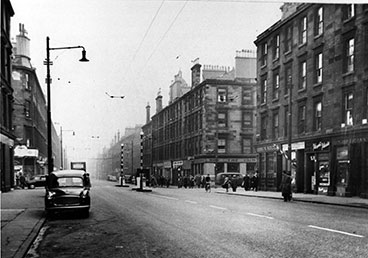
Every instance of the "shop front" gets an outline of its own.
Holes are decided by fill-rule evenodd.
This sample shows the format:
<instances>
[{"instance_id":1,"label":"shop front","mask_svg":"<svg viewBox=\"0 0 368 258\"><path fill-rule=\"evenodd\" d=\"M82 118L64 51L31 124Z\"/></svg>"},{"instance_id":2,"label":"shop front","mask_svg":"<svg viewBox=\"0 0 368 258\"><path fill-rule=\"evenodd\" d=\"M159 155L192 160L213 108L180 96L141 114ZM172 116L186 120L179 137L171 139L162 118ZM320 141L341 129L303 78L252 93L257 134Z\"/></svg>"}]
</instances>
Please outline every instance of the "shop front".
<instances>
[{"instance_id":1,"label":"shop front","mask_svg":"<svg viewBox=\"0 0 368 258\"><path fill-rule=\"evenodd\" d=\"M334 139L333 144L334 163L337 167L334 167L335 173L335 194L338 196L344 196L348 197L353 196L359 196L363 198L368 198L368 135L367 134L355 134Z\"/></svg>"},{"instance_id":2,"label":"shop front","mask_svg":"<svg viewBox=\"0 0 368 258\"><path fill-rule=\"evenodd\" d=\"M331 173L331 141L329 137L321 139L306 141L306 146L305 150L306 154L306 167L304 173L304 192L309 193L329 195L333 195L333 189Z\"/></svg>"}]
</instances>

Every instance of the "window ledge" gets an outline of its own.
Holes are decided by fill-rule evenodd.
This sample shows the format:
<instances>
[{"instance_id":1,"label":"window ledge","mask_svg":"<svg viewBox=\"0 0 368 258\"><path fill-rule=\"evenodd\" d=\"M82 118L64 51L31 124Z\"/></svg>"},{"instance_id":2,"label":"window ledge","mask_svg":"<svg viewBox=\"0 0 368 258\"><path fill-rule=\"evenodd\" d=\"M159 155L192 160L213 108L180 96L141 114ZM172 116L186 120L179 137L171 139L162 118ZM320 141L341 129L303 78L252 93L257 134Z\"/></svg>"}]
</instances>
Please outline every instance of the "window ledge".
<instances>
[{"instance_id":1,"label":"window ledge","mask_svg":"<svg viewBox=\"0 0 368 258\"><path fill-rule=\"evenodd\" d=\"M299 44L298 48L300 49L301 48L305 47L307 44L307 42L306 42Z\"/></svg>"},{"instance_id":2,"label":"window ledge","mask_svg":"<svg viewBox=\"0 0 368 258\"><path fill-rule=\"evenodd\" d=\"M316 40L322 37L323 33L322 31L322 33L314 36L314 40Z\"/></svg>"},{"instance_id":3,"label":"window ledge","mask_svg":"<svg viewBox=\"0 0 368 258\"><path fill-rule=\"evenodd\" d=\"M322 82L317 82L319 83L314 83L313 87L317 87L322 86Z\"/></svg>"},{"instance_id":4,"label":"window ledge","mask_svg":"<svg viewBox=\"0 0 368 258\"><path fill-rule=\"evenodd\" d=\"M267 67L267 64L262 64L264 65L261 65L260 69L263 69Z\"/></svg>"},{"instance_id":5,"label":"window ledge","mask_svg":"<svg viewBox=\"0 0 368 258\"><path fill-rule=\"evenodd\" d=\"M284 56L286 56L290 54L291 54L292 51L290 50L286 52L284 52Z\"/></svg>"},{"instance_id":6,"label":"window ledge","mask_svg":"<svg viewBox=\"0 0 368 258\"><path fill-rule=\"evenodd\" d=\"M342 74L342 76L343 78L349 76L354 75L354 70L352 71L346 72Z\"/></svg>"},{"instance_id":7,"label":"window ledge","mask_svg":"<svg viewBox=\"0 0 368 258\"><path fill-rule=\"evenodd\" d=\"M302 93L306 91L306 87L304 88L298 89L298 93Z\"/></svg>"}]
</instances>

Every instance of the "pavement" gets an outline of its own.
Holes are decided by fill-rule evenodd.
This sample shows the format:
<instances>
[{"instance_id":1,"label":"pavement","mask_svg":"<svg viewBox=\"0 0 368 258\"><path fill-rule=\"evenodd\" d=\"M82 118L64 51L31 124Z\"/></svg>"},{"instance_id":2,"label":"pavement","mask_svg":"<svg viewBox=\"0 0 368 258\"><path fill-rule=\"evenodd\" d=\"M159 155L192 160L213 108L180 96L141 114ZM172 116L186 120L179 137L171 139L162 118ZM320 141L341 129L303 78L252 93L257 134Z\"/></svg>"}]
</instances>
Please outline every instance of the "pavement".
<instances>
[{"instance_id":1,"label":"pavement","mask_svg":"<svg viewBox=\"0 0 368 258\"><path fill-rule=\"evenodd\" d=\"M46 219L44 211L44 188L38 188L34 189L18 189L1 193L1 258L22 258L26 256L28 250L36 238ZM368 199L356 197L343 197L309 194L293 193L293 197L292 202L307 202L325 205L332 205L356 208L368 209ZM245 198L269 198L282 200L281 192L251 191L245 191L241 188L238 188L236 193L231 191L227 192L221 188L216 188L212 191L218 194L224 194L242 196ZM174 186L169 187L174 189Z\"/></svg>"}]
</instances>

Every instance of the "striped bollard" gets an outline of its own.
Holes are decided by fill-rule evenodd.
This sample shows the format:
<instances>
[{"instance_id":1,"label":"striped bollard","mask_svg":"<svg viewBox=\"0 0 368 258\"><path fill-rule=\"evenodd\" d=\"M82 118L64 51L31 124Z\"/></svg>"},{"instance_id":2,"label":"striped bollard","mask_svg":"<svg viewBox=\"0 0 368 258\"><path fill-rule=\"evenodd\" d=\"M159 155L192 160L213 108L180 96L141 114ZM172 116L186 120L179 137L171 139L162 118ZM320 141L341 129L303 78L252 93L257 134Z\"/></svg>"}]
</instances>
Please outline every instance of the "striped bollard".
<instances>
[{"instance_id":1,"label":"striped bollard","mask_svg":"<svg viewBox=\"0 0 368 258\"><path fill-rule=\"evenodd\" d=\"M124 144L121 144L121 160L120 175L120 185L123 186L125 185L124 168L124 161L123 156Z\"/></svg>"}]
</instances>

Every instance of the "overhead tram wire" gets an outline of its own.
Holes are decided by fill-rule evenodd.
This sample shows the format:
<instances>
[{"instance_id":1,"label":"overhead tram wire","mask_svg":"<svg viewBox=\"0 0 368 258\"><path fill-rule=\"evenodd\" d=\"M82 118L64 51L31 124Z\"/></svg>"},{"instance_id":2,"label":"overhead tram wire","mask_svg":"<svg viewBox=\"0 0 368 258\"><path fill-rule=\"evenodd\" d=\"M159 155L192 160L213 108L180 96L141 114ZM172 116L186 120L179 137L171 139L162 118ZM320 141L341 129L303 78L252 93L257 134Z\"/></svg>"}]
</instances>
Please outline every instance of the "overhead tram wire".
<instances>
[{"instance_id":1,"label":"overhead tram wire","mask_svg":"<svg viewBox=\"0 0 368 258\"><path fill-rule=\"evenodd\" d=\"M158 42L153 51L147 60L143 68L144 69L156 51L161 43L164 39L176 21L180 14L181 14L185 7L188 2L188 0L186 0L182 7L179 11L174 19L164 34L161 38L159 42Z\"/></svg>"},{"instance_id":2,"label":"overhead tram wire","mask_svg":"<svg viewBox=\"0 0 368 258\"><path fill-rule=\"evenodd\" d=\"M165 1L166 0L162 0L162 1L154 16L151 21L151 22L146 31L136 51L135 52L131 63L135 60L136 56L140 50L141 47L153 24Z\"/></svg>"}]
</instances>

